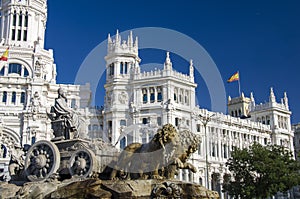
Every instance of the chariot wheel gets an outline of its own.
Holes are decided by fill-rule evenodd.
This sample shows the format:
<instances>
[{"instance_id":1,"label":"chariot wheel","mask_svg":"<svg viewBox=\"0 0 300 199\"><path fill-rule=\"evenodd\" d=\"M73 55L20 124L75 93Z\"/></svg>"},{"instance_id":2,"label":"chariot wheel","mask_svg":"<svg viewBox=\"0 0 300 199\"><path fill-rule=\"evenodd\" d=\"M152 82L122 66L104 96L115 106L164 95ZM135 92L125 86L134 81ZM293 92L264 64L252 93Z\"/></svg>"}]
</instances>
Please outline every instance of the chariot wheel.
<instances>
[{"instance_id":1,"label":"chariot wheel","mask_svg":"<svg viewBox=\"0 0 300 199\"><path fill-rule=\"evenodd\" d=\"M48 178L58 170L60 163L60 155L59 151L57 147L54 143L47 141L39 141L32 145L28 152L26 156L25 163L25 172L28 179L33 182L46 180Z\"/></svg>"},{"instance_id":2,"label":"chariot wheel","mask_svg":"<svg viewBox=\"0 0 300 199\"><path fill-rule=\"evenodd\" d=\"M82 148L83 149L79 149L73 153L69 161L69 171L71 175L71 176L76 177L84 178L86 177L90 177L93 173L97 167L96 165L97 165L96 159L94 154L91 150Z\"/></svg>"}]
</instances>

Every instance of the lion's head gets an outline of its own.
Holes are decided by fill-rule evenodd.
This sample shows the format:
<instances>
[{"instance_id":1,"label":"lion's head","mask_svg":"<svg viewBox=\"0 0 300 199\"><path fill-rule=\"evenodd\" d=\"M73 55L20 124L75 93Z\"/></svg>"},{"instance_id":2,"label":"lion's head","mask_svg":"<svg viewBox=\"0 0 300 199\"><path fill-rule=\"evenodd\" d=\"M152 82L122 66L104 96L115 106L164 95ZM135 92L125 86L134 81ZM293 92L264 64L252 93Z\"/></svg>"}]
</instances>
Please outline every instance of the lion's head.
<instances>
[{"instance_id":1,"label":"lion's head","mask_svg":"<svg viewBox=\"0 0 300 199\"><path fill-rule=\"evenodd\" d=\"M175 145L179 142L179 139L177 131L175 127L171 124L167 124L162 127L163 128L158 129L156 134L155 135L153 139L153 141L157 142L164 148L167 143L171 143Z\"/></svg>"}]
</instances>

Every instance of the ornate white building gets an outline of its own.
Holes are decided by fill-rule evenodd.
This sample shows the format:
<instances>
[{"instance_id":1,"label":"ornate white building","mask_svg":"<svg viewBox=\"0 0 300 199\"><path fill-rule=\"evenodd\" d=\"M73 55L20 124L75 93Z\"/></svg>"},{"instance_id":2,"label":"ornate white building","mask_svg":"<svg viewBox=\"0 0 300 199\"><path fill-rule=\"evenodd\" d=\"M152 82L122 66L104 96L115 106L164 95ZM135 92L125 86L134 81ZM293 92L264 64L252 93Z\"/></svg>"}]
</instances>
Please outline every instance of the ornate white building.
<instances>
[{"instance_id":1,"label":"ornate white building","mask_svg":"<svg viewBox=\"0 0 300 199\"><path fill-rule=\"evenodd\" d=\"M45 33L47 17L47 0L1 0L0 37L0 55L9 47L9 55L7 61L0 61L0 155L0 173L7 172L7 168L10 158L10 153L14 145L24 146L30 145L36 141L45 139L50 140L53 136L51 128L51 122L47 115L47 109L54 105L54 101L57 96L57 91L61 86L67 93L68 102L69 106L74 108L87 120L86 129L86 134L88 131L89 119L93 118L94 114L89 111L88 107L90 92L90 88L89 84L83 85L56 84L56 66L53 55L53 50L48 50L44 49Z\"/></svg>"},{"instance_id":2,"label":"ornate white building","mask_svg":"<svg viewBox=\"0 0 300 199\"><path fill-rule=\"evenodd\" d=\"M197 86L194 80L194 68L192 60L189 66L189 74L182 74L173 69L170 53L167 53L163 69L146 72L141 71L140 64L141 60L138 54L138 41L131 33L124 42L118 32L114 38L108 37L108 52L105 58L106 62L105 104L103 110L92 112L87 108L90 94L89 85L68 85L56 83L56 67L53 56L53 51L44 49L44 39L47 16L47 0L2 0L0 26L0 55L9 47L9 54L8 61L0 61L0 173L6 171L11 149L16 144L29 145L38 140L52 138L51 123L47 116L47 108L54 104L58 88L63 87L67 92L68 103L87 119L87 132L90 137L99 137L99 130L104 132L102 136L119 148L123 148L131 142L148 142L159 127L167 123L173 124L180 130L187 129L200 135L202 139L199 149L190 160L199 169L195 174L183 169L177 178L198 183L220 192L222 184L229 177L229 172L225 165L233 147L247 147L255 141L263 144L274 143L283 145L293 150L293 133L291 129L290 114L286 93L278 104L271 88L269 101L263 104L256 104L252 93L250 98L242 96L228 100L228 111L230 115L208 111L197 106L195 100L195 90ZM92 117L99 114L99 118ZM222 199L226 196L221 194Z\"/></svg>"},{"instance_id":3,"label":"ornate white building","mask_svg":"<svg viewBox=\"0 0 300 199\"><path fill-rule=\"evenodd\" d=\"M258 142L264 145L270 143L283 145L293 150L293 132L291 128L290 113L286 92L280 103L276 102L273 89L270 89L269 101L263 104L256 104L252 92L250 99L243 94L239 97L228 100L228 111L230 115L212 112L205 109L201 109L195 103L195 89L197 85L194 81L194 68L192 60L190 62L188 75L177 72L173 69L170 53L167 53L163 69L146 72L141 71L140 64L141 60L138 55L138 39L134 39L131 32L126 41L122 41L118 31L114 38L108 37L108 52L106 58L106 83L104 87L106 91L103 115L103 132L108 132L104 136L118 147L122 148L133 142L148 142L159 127L167 123L175 125L179 130L188 129L200 135L202 139L199 149L190 160L198 167L198 172L194 174L184 170L178 175L178 179L196 182L220 192L222 184L229 175L229 170L224 166L234 146L241 148L248 147L254 142ZM222 199L226 196L222 193Z\"/></svg>"}]
</instances>

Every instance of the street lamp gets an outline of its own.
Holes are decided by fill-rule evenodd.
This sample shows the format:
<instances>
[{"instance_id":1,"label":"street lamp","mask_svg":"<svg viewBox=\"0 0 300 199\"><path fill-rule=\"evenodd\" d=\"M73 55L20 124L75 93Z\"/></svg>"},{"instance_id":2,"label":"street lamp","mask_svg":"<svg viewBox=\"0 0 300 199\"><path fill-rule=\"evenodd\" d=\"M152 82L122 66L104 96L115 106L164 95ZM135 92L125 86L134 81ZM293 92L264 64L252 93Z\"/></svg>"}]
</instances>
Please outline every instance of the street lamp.
<instances>
[{"instance_id":1,"label":"street lamp","mask_svg":"<svg viewBox=\"0 0 300 199\"><path fill-rule=\"evenodd\" d=\"M204 127L205 139L205 158L206 174L206 187L208 190L209 186L209 177L208 164L209 166L208 159L208 146L207 129L207 125L211 120L212 117L216 115L214 114L210 115L208 114L204 116L200 114L198 116Z\"/></svg>"}]
</instances>

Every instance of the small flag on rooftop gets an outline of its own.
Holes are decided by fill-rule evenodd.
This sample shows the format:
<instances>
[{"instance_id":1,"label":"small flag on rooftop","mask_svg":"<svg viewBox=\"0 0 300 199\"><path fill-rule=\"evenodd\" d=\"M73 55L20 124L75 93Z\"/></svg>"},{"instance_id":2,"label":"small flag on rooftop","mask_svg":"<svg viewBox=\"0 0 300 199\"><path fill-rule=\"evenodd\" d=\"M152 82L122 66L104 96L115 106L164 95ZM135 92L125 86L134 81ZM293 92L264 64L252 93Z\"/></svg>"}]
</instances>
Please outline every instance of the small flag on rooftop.
<instances>
[{"instance_id":1,"label":"small flag on rooftop","mask_svg":"<svg viewBox=\"0 0 300 199\"><path fill-rule=\"evenodd\" d=\"M237 72L233 74L227 81L229 83L234 81L238 81L239 79L239 72Z\"/></svg>"}]
</instances>

